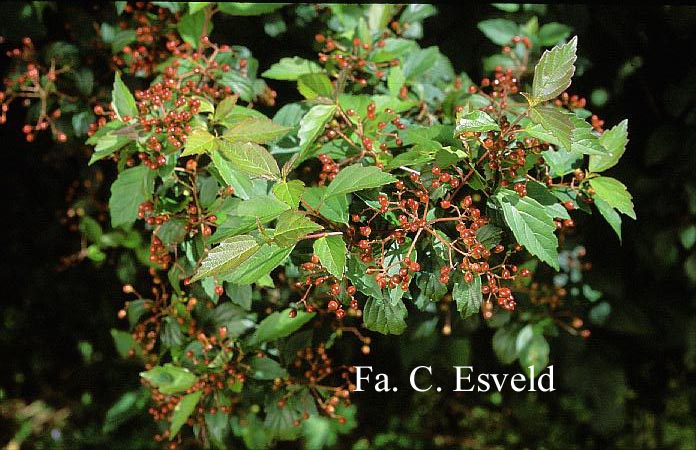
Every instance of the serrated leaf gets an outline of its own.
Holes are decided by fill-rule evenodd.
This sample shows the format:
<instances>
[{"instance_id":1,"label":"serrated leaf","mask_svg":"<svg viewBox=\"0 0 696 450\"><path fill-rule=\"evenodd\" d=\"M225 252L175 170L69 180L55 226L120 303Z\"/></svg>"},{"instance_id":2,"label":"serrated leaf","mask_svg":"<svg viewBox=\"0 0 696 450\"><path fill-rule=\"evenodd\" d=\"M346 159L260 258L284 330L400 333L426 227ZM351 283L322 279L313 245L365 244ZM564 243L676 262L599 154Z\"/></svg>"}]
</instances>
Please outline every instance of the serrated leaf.
<instances>
[{"instance_id":1,"label":"serrated leaf","mask_svg":"<svg viewBox=\"0 0 696 450\"><path fill-rule=\"evenodd\" d=\"M300 180L293 180L289 181L280 181L273 186L273 192L277 199L295 209L297 209L305 189L304 183Z\"/></svg>"},{"instance_id":2,"label":"serrated leaf","mask_svg":"<svg viewBox=\"0 0 696 450\"><path fill-rule=\"evenodd\" d=\"M203 128L194 128L188 136L187 140L184 147L184 150L181 155L182 157L187 156L206 153L214 151L216 147L216 138L205 129Z\"/></svg>"},{"instance_id":3,"label":"serrated leaf","mask_svg":"<svg viewBox=\"0 0 696 450\"><path fill-rule=\"evenodd\" d=\"M300 125L297 135L300 142L300 152L293 164L294 168L312 155L312 145L317 138L323 133L325 125L332 119L336 110L336 105L315 105L306 113L300 121Z\"/></svg>"},{"instance_id":4,"label":"serrated leaf","mask_svg":"<svg viewBox=\"0 0 696 450\"><path fill-rule=\"evenodd\" d=\"M558 240L554 233L556 228L553 219L547 212L546 208L535 200L528 196L521 198L513 191L506 189L502 189L495 195L501 205L506 223L510 228L519 244L523 246L531 253L557 270L559 269L558 254Z\"/></svg>"},{"instance_id":5,"label":"serrated leaf","mask_svg":"<svg viewBox=\"0 0 696 450\"><path fill-rule=\"evenodd\" d=\"M223 275L233 270L259 250L259 245L253 237L246 235L236 236L224 240L216 247L210 250L202 262L191 281L193 282L206 277L218 275Z\"/></svg>"},{"instance_id":6,"label":"serrated leaf","mask_svg":"<svg viewBox=\"0 0 696 450\"><path fill-rule=\"evenodd\" d=\"M570 151L591 155L602 155L606 152L602 147L597 136L594 135L592 126L584 120L572 114L570 118L574 128L572 132Z\"/></svg>"},{"instance_id":7,"label":"serrated leaf","mask_svg":"<svg viewBox=\"0 0 696 450\"><path fill-rule=\"evenodd\" d=\"M276 229L273 237L275 242L281 246L288 246L296 244L298 240L310 233L321 229L322 227L309 219L304 212L296 211L284 211L279 217L276 225Z\"/></svg>"},{"instance_id":8,"label":"serrated leaf","mask_svg":"<svg viewBox=\"0 0 696 450\"><path fill-rule=\"evenodd\" d=\"M171 218L155 229L155 233L165 246L179 243L183 241L187 233L185 226L187 224L185 219Z\"/></svg>"},{"instance_id":9,"label":"serrated leaf","mask_svg":"<svg viewBox=\"0 0 696 450\"><path fill-rule=\"evenodd\" d=\"M620 241L622 241L621 230L621 225L622 221L620 216L615 209L611 207L608 203L600 198L597 197L593 199L596 206L598 210L615 232L617 235Z\"/></svg>"},{"instance_id":10,"label":"serrated leaf","mask_svg":"<svg viewBox=\"0 0 696 450\"><path fill-rule=\"evenodd\" d=\"M347 251L345 242L341 236L325 236L314 241L313 247L314 253L318 256L321 263L328 271L328 272L341 281L346 265L346 255Z\"/></svg>"},{"instance_id":11,"label":"serrated leaf","mask_svg":"<svg viewBox=\"0 0 696 450\"><path fill-rule=\"evenodd\" d=\"M268 118L254 117L249 117L236 122L227 127L222 138L232 143L241 142L252 142L258 144L262 144L270 142L284 136L291 128L277 124Z\"/></svg>"},{"instance_id":12,"label":"serrated leaf","mask_svg":"<svg viewBox=\"0 0 696 450\"><path fill-rule=\"evenodd\" d=\"M269 69L262 73L262 77L278 80L296 80L304 74L317 73L323 72L323 69L317 64L311 61L296 56L291 58L282 58L279 62L272 65Z\"/></svg>"},{"instance_id":13,"label":"serrated leaf","mask_svg":"<svg viewBox=\"0 0 696 450\"><path fill-rule=\"evenodd\" d=\"M594 197L598 197L606 202L612 207L636 220L636 216L632 200L632 196L628 191L626 186L622 183L614 178L601 176L589 179L590 185L595 192Z\"/></svg>"},{"instance_id":14,"label":"serrated leaf","mask_svg":"<svg viewBox=\"0 0 696 450\"><path fill-rule=\"evenodd\" d=\"M366 328L384 334L393 334L397 335L401 334L405 331L407 326L405 320L407 313L406 307L400 297L389 295L390 296L376 298L374 297L369 297L366 302L363 309L363 318ZM400 291L400 287L396 287L393 291Z\"/></svg>"},{"instance_id":15,"label":"serrated leaf","mask_svg":"<svg viewBox=\"0 0 696 450\"><path fill-rule=\"evenodd\" d=\"M572 114L555 107L540 106L529 109L529 117L532 122L540 126L554 138L548 140L552 143L567 151L571 150L572 144L572 137L574 125L571 119Z\"/></svg>"},{"instance_id":16,"label":"serrated leaf","mask_svg":"<svg viewBox=\"0 0 696 450\"><path fill-rule=\"evenodd\" d=\"M173 411L170 428L170 440L174 439L182 427L187 421L189 417L194 411L203 393L204 392L200 390L182 397L178 404L175 407Z\"/></svg>"},{"instance_id":17,"label":"serrated leaf","mask_svg":"<svg viewBox=\"0 0 696 450\"><path fill-rule=\"evenodd\" d=\"M301 310L296 310L297 315L291 319L290 314L291 308L288 308L282 311L276 311L261 321L257 329L250 338L249 345L256 345L272 341L286 337L298 330L306 323L314 317L316 313L311 313Z\"/></svg>"},{"instance_id":18,"label":"serrated leaf","mask_svg":"<svg viewBox=\"0 0 696 450\"><path fill-rule=\"evenodd\" d=\"M348 224L349 220L349 209L348 200L346 195L335 195L331 197L326 197L326 187L310 187L306 189L303 195L303 199L312 209L317 210L324 217L332 221L340 223Z\"/></svg>"},{"instance_id":19,"label":"serrated leaf","mask_svg":"<svg viewBox=\"0 0 696 450\"><path fill-rule=\"evenodd\" d=\"M327 75L323 73L314 73L312 74L306 74L299 76L297 82L298 86L298 90L306 99L310 100L320 96L325 97L332 97L333 93L333 86Z\"/></svg>"},{"instance_id":20,"label":"serrated leaf","mask_svg":"<svg viewBox=\"0 0 696 450\"><path fill-rule=\"evenodd\" d=\"M365 189L377 187L397 181L395 177L373 166L364 167L356 163L341 170L327 188L326 193L326 198L349 193Z\"/></svg>"},{"instance_id":21,"label":"serrated leaf","mask_svg":"<svg viewBox=\"0 0 696 450\"><path fill-rule=\"evenodd\" d=\"M455 283L452 291L452 297L456 304L462 318L466 318L478 313L480 309L483 298L481 290L481 277L475 274L474 279L470 284L463 280L462 280Z\"/></svg>"},{"instance_id":22,"label":"serrated leaf","mask_svg":"<svg viewBox=\"0 0 696 450\"><path fill-rule=\"evenodd\" d=\"M240 171L234 168L232 163L223 157L220 152L212 152L210 155L212 163L217 170L225 185L233 187L235 196L245 200L249 199L253 193L253 185L249 177Z\"/></svg>"},{"instance_id":23,"label":"serrated leaf","mask_svg":"<svg viewBox=\"0 0 696 450\"><path fill-rule=\"evenodd\" d=\"M281 247L274 244L262 245L260 249L248 259L235 269L230 275L226 277L226 281L236 284L249 284L254 283L270 273L287 258L294 248L294 246L286 247Z\"/></svg>"},{"instance_id":24,"label":"serrated leaf","mask_svg":"<svg viewBox=\"0 0 696 450\"><path fill-rule=\"evenodd\" d=\"M183 392L193 386L197 379L196 375L190 372L188 369L176 366L170 363L160 366L156 366L149 370L140 373L140 376L146 380L152 385L158 388L160 392L167 395L171 395Z\"/></svg>"},{"instance_id":25,"label":"serrated leaf","mask_svg":"<svg viewBox=\"0 0 696 450\"><path fill-rule=\"evenodd\" d=\"M600 155L591 155L589 163L589 170L592 172L601 172L610 168L616 165L621 157L624 153L628 142L627 120L624 120L611 129L604 132L599 139L599 143L605 151Z\"/></svg>"},{"instance_id":26,"label":"serrated leaf","mask_svg":"<svg viewBox=\"0 0 696 450\"><path fill-rule=\"evenodd\" d=\"M224 157L233 164L234 168L253 176L259 176L267 178L277 178L280 174L280 170L276 161L270 153L266 149L255 143L249 142L236 142L232 143L224 141L220 142L219 150Z\"/></svg>"},{"instance_id":27,"label":"serrated leaf","mask_svg":"<svg viewBox=\"0 0 696 450\"><path fill-rule=\"evenodd\" d=\"M511 43L513 37L520 34L519 26L515 23L509 20L501 19L491 19L479 22L477 26L482 33L495 44L500 45L506 45Z\"/></svg>"},{"instance_id":28,"label":"serrated leaf","mask_svg":"<svg viewBox=\"0 0 696 450\"><path fill-rule=\"evenodd\" d=\"M500 130L498 123L484 111L475 110L459 117L456 122L455 135L456 135L466 132L475 132L498 131Z\"/></svg>"},{"instance_id":29,"label":"serrated leaf","mask_svg":"<svg viewBox=\"0 0 696 450\"><path fill-rule=\"evenodd\" d=\"M127 116L132 118L137 117L138 112L135 99L121 78L120 74L116 71L112 93L112 106L118 118L122 119Z\"/></svg>"},{"instance_id":30,"label":"serrated leaf","mask_svg":"<svg viewBox=\"0 0 696 450\"><path fill-rule=\"evenodd\" d=\"M536 66L534 72L534 76L532 86L532 95L536 103L549 100L558 96L570 86L572 77L575 71L575 67L577 44L577 35L567 43L545 51Z\"/></svg>"},{"instance_id":31,"label":"serrated leaf","mask_svg":"<svg viewBox=\"0 0 696 450\"><path fill-rule=\"evenodd\" d=\"M147 200L151 196L154 186L154 175L152 171L145 166L142 165L127 169L120 173L118 177L111 187L111 195L109 201L109 207L111 218L111 223L113 227L132 224L137 219L139 205Z\"/></svg>"}]
</instances>

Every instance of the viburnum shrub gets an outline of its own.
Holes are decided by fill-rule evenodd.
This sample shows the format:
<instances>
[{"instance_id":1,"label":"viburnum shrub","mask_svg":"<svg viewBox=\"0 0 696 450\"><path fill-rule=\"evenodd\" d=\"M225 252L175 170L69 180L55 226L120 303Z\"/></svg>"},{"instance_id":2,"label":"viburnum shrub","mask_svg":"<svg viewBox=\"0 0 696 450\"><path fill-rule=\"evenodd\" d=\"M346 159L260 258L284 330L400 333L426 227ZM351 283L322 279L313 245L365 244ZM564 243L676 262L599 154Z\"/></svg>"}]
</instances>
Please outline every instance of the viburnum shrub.
<instances>
[{"instance_id":1,"label":"viburnum shrub","mask_svg":"<svg viewBox=\"0 0 696 450\"><path fill-rule=\"evenodd\" d=\"M585 108L585 99L568 92L575 69L577 40L564 25L487 20L478 26L503 51L485 61L491 73L476 84L465 74L456 75L448 59L436 47L420 48L421 21L435 13L431 5L304 6L303 15L325 22L326 31L311 38L317 58L285 57L257 77L258 63L247 48L210 40L214 17L220 14L253 15L272 13L281 5L195 3L166 5L118 2L120 26L101 25L101 41L111 45L115 76L111 96L87 90L69 93L85 81L68 65L36 63L30 38L10 54L19 60L17 73L5 81L2 118L12 100L34 101L39 114L23 129L30 142L37 131L50 130L60 143L69 138L58 121L68 102L81 108L69 108L76 135L89 134L87 144L95 147L89 164L106 159L119 169L108 201L113 243L104 244L100 223L86 216L82 223L94 260L104 260L102 249L117 246L135 250L149 280L123 286L128 299L118 316L129 323L129 331L112 330L118 351L143 362L142 382L151 392L150 414L162 429L154 438L174 448L191 431L204 444L225 448L232 434L252 448L266 448L272 441L304 438L329 445L356 426L351 357L371 354L371 344L383 334L397 334L436 318L430 333L452 334L456 321L484 321L496 329L492 345L501 362L542 369L549 363L548 337L562 330L585 338L590 334L581 316L598 293L581 284L585 250L574 238L575 221L580 213L599 212L621 238L621 213L635 219L631 195L619 180L602 174L619 162L627 143L627 121L604 130L604 123ZM294 83L304 100L288 104L270 87ZM339 340L359 350L345 356L333 352ZM137 81L139 88L130 89L124 81Z\"/></svg>"}]
</instances>

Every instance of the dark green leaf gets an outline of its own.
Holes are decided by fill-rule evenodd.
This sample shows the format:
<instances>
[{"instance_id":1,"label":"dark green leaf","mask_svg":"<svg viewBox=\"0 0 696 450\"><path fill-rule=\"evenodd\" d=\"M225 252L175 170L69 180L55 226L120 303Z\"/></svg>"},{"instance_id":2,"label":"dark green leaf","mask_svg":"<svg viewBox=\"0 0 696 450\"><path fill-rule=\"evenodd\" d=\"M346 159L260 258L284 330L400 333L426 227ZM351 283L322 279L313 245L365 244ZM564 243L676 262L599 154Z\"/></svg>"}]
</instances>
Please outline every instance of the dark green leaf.
<instances>
[{"instance_id":1,"label":"dark green leaf","mask_svg":"<svg viewBox=\"0 0 696 450\"><path fill-rule=\"evenodd\" d=\"M341 236L327 236L315 240L313 246L314 253L318 256L321 263L330 273L340 280L342 279L346 264L346 254L347 252L346 245Z\"/></svg>"},{"instance_id":2,"label":"dark green leaf","mask_svg":"<svg viewBox=\"0 0 696 450\"><path fill-rule=\"evenodd\" d=\"M288 308L282 311L277 311L273 313L260 322L259 326L252 336L249 342L250 345L257 345L262 343L276 340L288 336L301 328L306 323L314 317L316 313L309 313L298 309L294 318L289 317L291 309Z\"/></svg>"},{"instance_id":3,"label":"dark green leaf","mask_svg":"<svg viewBox=\"0 0 696 450\"><path fill-rule=\"evenodd\" d=\"M181 428L187 421L189 417L194 411L204 391L200 390L182 397L178 404L175 407L173 411L170 428L170 440L174 439Z\"/></svg>"},{"instance_id":4,"label":"dark green leaf","mask_svg":"<svg viewBox=\"0 0 696 450\"><path fill-rule=\"evenodd\" d=\"M111 187L111 196L109 200L109 206L111 217L111 223L113 227L132 224L137 219L138 215L139 205L147 200L150 196L154 187L154 176L152 171L144 165L139 166L127 169L120 173L118 177Z\"/></svg>"},{"instance_id":5,"label":"dark green leaf","mask_svg":"<svg viewBox=\"0 0 696 450\"><path fill-rule=\"evenodd\" d=\"M475 275L472 283L467 283L466 281L462 280L455 283L452 292L452 297L456 304L462 318L466 318L478 313L480 309L483 299L481 289L481 278L479 275Z\"/></svg>"}]
</instances>

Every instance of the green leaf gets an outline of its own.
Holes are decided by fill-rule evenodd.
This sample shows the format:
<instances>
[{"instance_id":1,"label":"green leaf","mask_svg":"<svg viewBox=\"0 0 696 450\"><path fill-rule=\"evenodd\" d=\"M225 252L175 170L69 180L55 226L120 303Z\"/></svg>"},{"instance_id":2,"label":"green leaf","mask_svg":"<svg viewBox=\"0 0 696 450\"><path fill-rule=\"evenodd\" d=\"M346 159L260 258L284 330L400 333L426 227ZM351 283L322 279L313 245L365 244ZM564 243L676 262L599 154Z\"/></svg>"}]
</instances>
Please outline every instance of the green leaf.
<instances>
[{"instance_id":1,"label":"green leaf","mask_svg":"<svg viewBox=\"0 0 696 450\"><path fill-rule=\"evenodd\" d=\"M296 310L296 316L291 319L290 314L291 308L288 308L282 311L277 311L273 313L260 322L259 326L250 338L249 345L257 345L266 342L274 341L288 336L301 328L306 323L314 317L316 313L311 313L301 310Z\"/></svg>"},{"instance_id":2,"label":"green leaf","mask_svg":"<svg viewBox=\"0 0 696 450\"><path fill-rule=\"evenodd\" d=\"M194 411L204 391L200 390L182 397L178 404L174 407L170 428L170 440L174 439L181 428L187 421L189 417Z\"/></svg>"},{"instance_id":3,"label":"green leaf","mask_svg":"<svg viewBox=\"0 0 696 450\"><path fill-rule=\"evenodd\" d=\"M188 136L187 140L184 147L184 151L181 154L182 157L187 156L212 152L216 147L216 138L205 129L203 128L194 128Z\"/></svg>"},{"instance_id":4,"label":"green leaf","mask_svg":"<svg viewBox=\"0 0 696 450\"><path fill-rule=\"evenodd\" d=\"M160 366L156 366L149 370L140 373L140 376L146 380L152 385L158 388L160 392L167 395L171 395L183 392L192 387L197 380L196 375L190 372L188 369L176 366L170 363Z\"/></svg>"},{"instance_id":5,"label":"green leaf","mask_svg":"<svg viewBox=\"0 0 696 450\"><path fill-rule=\"evenodd\" d=\"M268 118L248 117L232 124L225 131L223 135L224 139L232 143L241 142L252 142L258 144L263 144L278 139L286 134L291 128L277 124Z\"/></svg>"},{"instance_id":6,"label":"green leaf","mask_svg":"<svg viewBox=\"0 0 696 450\"><path fill-rule=\"evenodd\" d=\"M233 167L233 164L222 156L221 152L212 152L210 155L213 164L225 184L234 188L234 195L245 200L250 198L253 193L253 185L248 176L242 173Z\"/></svg>"},{"instance_id":7,"label":"green leaf","mask_svg":"<svg viewBox=\"0 0 696 450\"><path fill-rule=\"evenodd\" d=\"M297 81L298 85L298 91L307 99L313 99L320 96L323 97L332 97L333 93L333 86L327 75L323 73L313 73L311 74L306 74L299 76Z\"/></svg>"},{"instance_id":8,"label":"green leaf","mask_svg":"<svg viewBox=\"0 0 696 450\"><path fill-rule=\"evenodd\" d=\"M262 380L273 380L277 378L284 378L288 376L287 370L280 365L277 361L269 357L265 357L261 358L257 357L253 357L249 362L250 368L250 376L255 379Z\"/></svg>"},{"instance_id":9,"label":"green leaf","mask_svg":"<svg viewBox=\"0 0 696 450\"><path fill-rule=\"evenodd\" d=\"M318 211L324 217L335 222L349 224L349 208L347 195L335 195L331 197L326 197L326 187L321 187L310 187L306 189L303 196L303 200L313 209Z\"/></svg>"},{"instance_id":10,"label":"green leaf","mask_svg":"<svg viewBox=\"0 0 696 450\"><path fill-rule=\"evenodd\" d=\"M276 225L276 229L274 235L274 241L281 246L288 246L296 244L298 240L310 233L321 229L322 227L309 219L304 212L298 211L284 211L279 217Z\"/></svg>"},{"instance_id":11,"label":"green leaf","mask_svg":"<svg viewBox=\"0 0 696 450\"><path fill-rule=\"evenodd\" d=\"M281 181L275 184L272 189L275 196L282 202L288 205L293 209L297 209L305 189L304 183L300 180L293 180L289 181Z\"/></svg>"},{"instance_id":12,"label":"green leaf","mask_svg":"<svg viewBox=\"0 0 696 450\"><path fill-rule=\"evenodd\" d=\"M300 141L300 152L292 167L295 167L312 155L311 152L311 147L315 140L323 133L325 125L332 119L336 110L336 105L315 105L304 115L300 122L300 126L297 135Z\"/></svg>"},{"instance_id":13,"label":"green leaf","mask_svg":"<svg viewBox=\"0 0 696 450\"><path fill-rule=\"evenodd\" d=\"M575 71L575 67L577 43L577 35L567 43L545 51L535 68L532 86L532 91L533 101L537 103L555 98L568 88L571 83L571 79Z\"/></svg>"},{"instance_id":14,"label":"green leaf","mask_svg":"<svg viewBox=\"0 0 696 450\"><path fill-rule=\"evenodd\" d=\"M574 127L572 134L570 151L591 155L603 155L605 152L600 143L598 137L594 135L592 126L584 120L573 114L571 114L570 119Z\"/></svg>"},{"instance_id":15,"label":"green leaf","mask_svg":"<svg viewBox=\"0 0 696 450\"><path fill-rule=\"evenodd\" d=\"M202 278L218 275L223 275L233 270L259 250L259 245L253 237L246 235L236 236L224 240L216 247L210 250L202 262L199 268L191 281L196 281Z\"/></svg>"},{"instance_id":16,"label":"green leaf","mask_svg":"<svg viewBox=\"0 0 696 450\"><path fill-rule=\"evenodd\" d=\"M237 215L241 216L245 216L258 218L262 224L266 223L278 217L285 211L290 209L289 205L269 195L259 195L253 197L248 200L241 202L237 208Z\"/></svg>"},{"instance_id":17,"label":"green leaf","mask_svg":"<svg viewBox=\"0 0 696 450\"><path fill-rule=\"evenodd\" d=\"M622 240L621 231L621 225L622 221L620 216L615 209L610 206L607 202L596 196L593 200L597 208L600 213L610 225L617 235L620 241Z\"/></svg>"},{"instance_id":18,"label":"green leaf","mask_svg":"<svg viewBox=\"0 0 696 450\"><path fill-rule=\"evenodd\" d=\"M406 326L405 318L407 314L406 306L398 295L388 295L390 296L377 298L373 297L369 297L366 302L363 309L363 318L366 328L384 334L401 334L406 330ZM392 292L401 291L400 287L396 287Z\"/></svg>"},{"instance_id":19,"label":"green leaf","mask_svg":"<svg viewBox=\"0 0 696 450\"><path fill-rule=\"evenodd\" d=\"M551 22L540 27L538 35L541 46L550 46L555 45L569 36L571 32L571 28L566 25L555 22Z\"/></svg>"},{"instance_id":20,"label":"green leaf","mask_svg":"<svg viewBox=\"0 0 696 450\"><path fill-rule=\"evenodd\" d=\"M184 14L177 25L177 29L183 40L189 44L194 48L198 48L206 25L206 15L205 11L200 11L193 14ZM207 32L209 35L212 30L213 25L212 21L208 21L207 27L208 26Z\"/></svg>"},{"instance_id":21,"label":"green leaf","mask_svg":"<svg viewBox=\"0 0 696 450\"><path fill-rule=\"evenodd\" d=\"M262 77L278 80L296 80L301 76L307 74L323 72L323 69L317 64L311 61L296 56L291 58L287 57L282 59L277 63L273 64L269 69L262 73Z\"/></svg>"},{"instance_id":22,"label":"green leaf","mask_svg":"<svg viewBox=\"0 0 696 450\"><path fill-rule=\"evenodd\" d=\"M318 256L321 263L328 271L328 272L341 281L346 265L346 254L347 252L346 245L342 237L337 236L325 236L314 241L313 247L314 253Z\"/></svg>"},{"instance_id":23,"label":"green leaf","mask_svg":"<svg viewBox=\"0 0 696 450\"><path fill-rule=\"evenodd\" d=\"M135 349L138 344L136 342L130 332L123 331L115 329L111 329L111 334L114 341L114 344L119 355L123 358L128 358L130 351Z\"/></svg>"},{"instance_id":24,"label":"green leaf","mask_svg":"<svg viewBox=\"0 0 696 450\"><path fill-rule=\"evenodd\" d=\"M503 19L490 19L479 22L477 26L484 35L494 43L498 45L507 45L511 43L513 37L520 34L519 27L517 24L511 21Z\"/></svg>"},{"instance_id":25,"label":"green leaf","mask_svg":"<svg viewBox=\"0 0 696 450\"><path fill-rule=\"evenodd\" d=\"M217 4L220 11L228 15L241 16L255 16L269 13L277 10L287 4L285 3L252 3L230 2L218 2Z\"/></svg>"},{"instance_id":26,"label":"green leaf","mask_svg":"<svg viewBox=\"0 0 696 450\"><path fill-rule=\"evenodd\" d=\"M510 228L519 244L523 245L528 251L557 270L559 269L558 255L557 251L558 241L554 233L556 228L553 219L547 212L545 207L529 196L521 198L513 191L506 189L502 189L495 195L501 205L506 223Z\"/></svg>"},{"instance_id":27,"label":"green leaf","mask_svg":"<svg viewBox=\"0 0 696 450\"><path fill-rule=\"evenodd\" d=\"M390 95L394 97L398 97L400 93L401 87L405 84L406 79L400 66L396 66L389 69L389 74L387 80L387 84L389 91Z\"/></svg>"},{"instance_id":28,"label":"green leaf","mask_svg":"<svg viewBox=\"0 0 696 450\"><path fill-rule=\"evenodd\" d=\"M234 168L253 176L260 176L266 178L277 178L280 174L280 170L276 161L270 153L266 149L255 143L251 142L242 143L237 141L233 143L222 141L219 146L219 150L224 157L233 164Z\"/></svg>"},{"instance_id":29,"label":"green leaf","mask_svg":"<svg viewBox=\"0 0 696 450\"><path fill-rule=\"evenodd\" d=\"M294 246L288 247L280 247L274 244L262 245L260 249L251 257L244 262L226 278L226 281L236 284L248 284L255 283L263 277L267 275L285 260L293 250Z\"/></svg>"},{"instance_id":30,"label":"green leaf","mask_svg":"<svg viewBox=\"0 0 696 450\"><path fill-rule=\"evenodd\" d=\"M126 116L133 118L138 116L138 112L135 100L133 96L121 78L120 74L116 71L112 94L112 106L118 118L122 120Z\"/></svg>"},{"instance_id":31,"label":"green leaf","mask_svg":"<svg viewBox=\"0 0 696 450\"><path fill-rule=\"evenodd\" d=\"M211 3L209 2L188 2L189 10L189 14L194 14L203 9Z\"/></svg>"},{"instance_id":32,"label":"green leaf","mask_svg":"<svg viewBox=\"0 0 696 450\"><path fill-rule=\"evenodd\" d=\"M466 281L462 280L455 283L452 292L452 297L455 301L457 305L457 310L459 311L462 318L466 318L478 313L480 309L483 298L481 290L481 277L476 274L472 283L467 283Z\"/></svg>"},{"instance_id":33,"label":"green leaf","mask_svg":"<svg viewBox=\"0 0 696 450\"><path fill-rule=\"evenodd\" d=\"M592 172L601 172L610 168L617 164L619 160L624 153L628 142L627 120L624 120L611 129L604 132L599 138L599 142L606 152L600 155L591 155L589 163L589 170Z\"/></svg>"},{"instance_id":34,"label":"green leaf","mask_svg":"<svg viewBox=\"0 0 696 450\"><path fill-rule=\"evenodd\" d=\"M612 207L636 220L636 216L632 200L632 196L628 191L626 186L622 183L614 178L601 176L589 179L590 186L595 190L594 197L598 197Z\"/></svg>"},{"instance_id":35,"label":"green leaf","mask_svg":"<svg viewBox=\"0 0 696 450\"><path fill-rule=\"evenodd\" d=\"M529 117L532 122L540 126L554 138L548 140L552 143L558 145L565 150L571 150L572 146L572 137L574 125L571 119L572 115L567 112L555 107L540 106L529 109Z\"/></svg>"},{"instance_id":36,"label":"green leaf","mask_svg":"<svg viewBox=\"0 0 696 450\"><path fill-rule=\"evenodd\" d=\"M395 177L373 166L364 167L358 164L355 164L342 169L328 186L325 194L327 198L338 195L345 194L365 189L373 188L398 181Z\"/></svg>"},{"instance_id":37,"label":"green leaf","mask_svg":"<svg viewBox=\"0 0 696 450\"><path fill-rule=\"evenodd\" d=\"M165 246L179 243L183 241L187 233L185 226L187 224L185 219L171 218L155 229L155 233Z\"/></svg>"},{"instance_id":38,"label":"green leaf","mask_svg":"<svg viewBox=\"0 0 696 450\"><path fill-rule=\"evenodd\" d=\"M127 136L118 135L113 132L109 132L98 139L96 143L95 150L90 159L88 166L114 153L127 145L130 141Z\"/></svg>"},{"instance_id":39,"label":"green leaf","mask_svg":"<svg viewBox=\"0 0 696 450\"><path fill-rule=\"evenodd\" d=\"M432 46L425 49L416 49L408 54L403 63L403 76L408 80L416 80L433 67L436 63L440 53L438 47Z\"/></svg>"},{"instance_id":40,"label":"green leaf","mask_svg":"<svg viewBox=\"0 0 696 450\"><path fill-rule=\"evenodd\" d=\"M478 110L474 110L458 118L456 122L455 135L456 135L466 132L477 132L496 131L500 131L498 123L486 113Z\"/></svg>"},{"instance_id":41,"label":"green leaf","mask_svg":"<svg viewBox=\"0 0 696 450\"><path fill-rule=\"evenodd\" d=\"M154 173L150 169L142 165L127 169L120 173L118 177L111 187L111 196L109 200L109 206L111 217L111 223L113 227L125 225L130 225L135 222L138 216L139 205L144 202L150 197L154 187Z\"/></svg>"}]
</instances>

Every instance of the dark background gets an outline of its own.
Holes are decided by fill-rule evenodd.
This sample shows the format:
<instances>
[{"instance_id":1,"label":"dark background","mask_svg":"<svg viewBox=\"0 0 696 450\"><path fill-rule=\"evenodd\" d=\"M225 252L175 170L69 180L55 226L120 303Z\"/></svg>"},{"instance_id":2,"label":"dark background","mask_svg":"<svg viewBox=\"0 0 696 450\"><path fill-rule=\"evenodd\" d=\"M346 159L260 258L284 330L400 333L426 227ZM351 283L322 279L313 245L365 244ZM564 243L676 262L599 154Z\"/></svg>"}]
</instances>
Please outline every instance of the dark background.
<instances>
[{"instance_id":1,"label":"dark background","mask_svg":"<svg viewBox=\"0 0 696 450\"><path fill-rule=\"evenodd\" d=\"M689 448L689 434L670 433L671 427L692 425L696 416L696 312L694 251L680 244L679 232L696 222L696 65L694 47L696 40L696 7L549 5L540 23L556 21L572 26L579 39L579 57L587 62L570 90L588 98L599 87L609 95L605 104L588 104L610 127L628 117L630 142L621 163L609 173L626 183L634 197L638 221L624 220L622 246L599 214L577 221L594 268L588 276L592 286L604 292L613 307L609 321L584 342L565 335L553 340L551 356L561 387L557 397L540 399L511 399L510 405L525 404L540 415L537 424L529 415L503 414L506 406L488 408L488 426L510 427L525 445L508 442L508 446L560 448L546 440L557 430L582 448ZM27 145L20 130L25 111L14 107L5 126L0 127L2 236L0 323L0 445L4 445L18 430L8 405L19 398L28 403L41 398L51 409L70 408L64 435L73 448L144 448L154 430L146 414L135 415L132 425L109 435L100 432L105 411L125 392L137 387L139 366L117 358L108 329L117 326L116 313L124 301L110 261L98 268L86 261L63 268L61 258L80 250L80 236L64 220L73 183L86 177L85 149L56 146L44 137ZM457 71L465 70L475 81L482 76L480 59L499 50L475 28L480 19L505 16L521 22L532 13L507 14L487 5L439 5L440 14L426 21L422 46L437 45L450 58ZM293 55L313 57L311 40L318 27L292 28L277 39L267 37L255 18L224 18L213 33L213 38L250 47L263 70L282 57ZM401 427L391 423L413 406L411 399L393 396L359 402L362 425L355 437ZM45 18L47 40L65 38L65 24L77 9L98 18L101 11L86 4L78 6L61 5ZM427 436L449 425L461 425L463 434L475 433L476 422L453 421L449 416L430 420L434 409L423 413L415 434ZM274 83L279 99L296 100L297 95L291 83ZM567 402L581 404L590 418L583 422L568 413ZM78 343L89 342L94 353L87 359ZM50 426L38 432L37 442L46 441ZM2 71L7 70L6 43L2 47ZM493 360L491 349L481 348L481 358ZM11 11L0 22L11 20ZM386 403L375 408L374 400Z\"/></svg>"}]
</instances>

